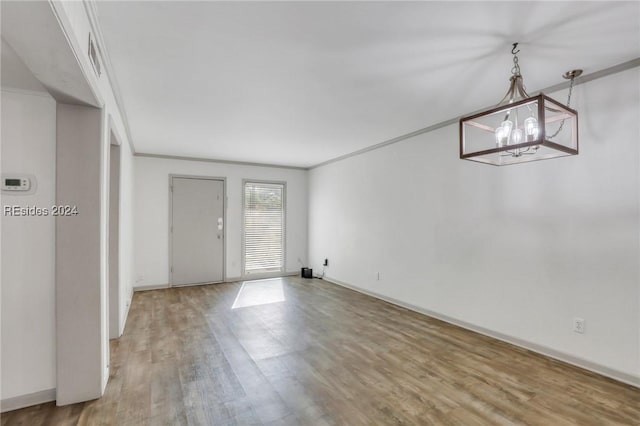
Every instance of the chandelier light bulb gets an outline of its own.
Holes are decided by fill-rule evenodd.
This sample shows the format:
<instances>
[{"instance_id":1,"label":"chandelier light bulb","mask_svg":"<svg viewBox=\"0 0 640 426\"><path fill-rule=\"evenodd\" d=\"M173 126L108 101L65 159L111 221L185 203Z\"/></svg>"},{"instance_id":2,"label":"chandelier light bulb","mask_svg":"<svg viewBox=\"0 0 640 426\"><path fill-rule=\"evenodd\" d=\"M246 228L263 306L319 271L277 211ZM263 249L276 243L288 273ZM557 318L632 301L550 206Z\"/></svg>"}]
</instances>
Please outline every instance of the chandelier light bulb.
<instances>
[{"instance_id":1,"label":"chandelier light bulb","mask_svg":"<svg viewBox=\"0 0 640 426\"><path fill-rule=\"evenodd\" d=\"M518 144L523 142L523 130L519 128L516 128L513 132L512 139L512 143L510 144Z\"/></svg>"},{"instance_id":2,"label":"chandelier light bulb","mask_svg":"<svg viewBox=\"0 0 640 426\"><path fill-rule=\"evenodd\" d=\"M526 138L527 143L528 142L537 139L538 134L538 130L537 121L534 117L528 117L524 122L524 126Z\"/></svg>"},{"instance_id":3,"label":"chandelier light bulb","mask_svg":"<svg viewBox=\"0 0 640 426\"><path fill-rule=\"evenodd\" d=\"M506 142L506 138L504 135L504 127L502 126L498 126L495 131L496 145L498 147L503 147Z\"/></svg>"},{"instance_id":4,"label":"chandelier light bulb","mask_svg":"<svg viewBox=\"0 0 640 426\"><path fill-rule=\"evenodd\" d=\"M501 127L503 127L504 131L506 137L509 137L513 128L513 122L509 120L506 120L501 123Z\"/></svg>"},{"instance_id":5,"label":"chandelier light bulb","mask_svg":"<svg viewBox=\"0 0 640 426\"><path fill-rule=\"evenodd\" d=\"M506 146L509 142L509 138L514 124L510 121L506 120L501 123L501 125L495 130L496 144L499 147Z\"/></svg>"}]
</instances>

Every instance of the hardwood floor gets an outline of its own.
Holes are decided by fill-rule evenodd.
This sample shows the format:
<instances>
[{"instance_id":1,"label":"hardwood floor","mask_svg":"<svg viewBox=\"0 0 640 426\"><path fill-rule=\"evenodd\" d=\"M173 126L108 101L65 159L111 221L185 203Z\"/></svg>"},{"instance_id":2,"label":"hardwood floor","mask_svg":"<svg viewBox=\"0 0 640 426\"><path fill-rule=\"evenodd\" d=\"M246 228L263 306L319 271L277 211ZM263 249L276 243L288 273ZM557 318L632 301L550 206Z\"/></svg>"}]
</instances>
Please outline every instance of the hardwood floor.
<instances>
[{"instance_id":1,"label":"hardwood floor","mask_svg":"<svg viewBox=\"0 0 640 426\"><path fill-rule=\"evenodd\" d=\"M2 425L251 425L389 425L393 424L440 425L532 424L539 425L640 425L640 390L560 362L322 281L289 278L267 281L188 287L135 293L124 335L112 343L111 376L104 397L98 400L59 408L52 403L2 414ZM273 303L251 305L261 301Z\"/></svg>"}]
</instances>

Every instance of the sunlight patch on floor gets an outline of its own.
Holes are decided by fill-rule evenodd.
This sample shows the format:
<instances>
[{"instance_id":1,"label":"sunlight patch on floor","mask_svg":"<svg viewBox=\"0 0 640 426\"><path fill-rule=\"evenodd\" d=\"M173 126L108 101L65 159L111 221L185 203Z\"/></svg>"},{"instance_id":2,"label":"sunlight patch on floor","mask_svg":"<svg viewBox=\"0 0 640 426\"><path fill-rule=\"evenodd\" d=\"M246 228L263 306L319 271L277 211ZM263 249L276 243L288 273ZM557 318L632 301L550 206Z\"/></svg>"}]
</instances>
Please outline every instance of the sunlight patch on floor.
<instances>
[{"instance_id":1,"label":"sunlight patch on floor","mask_svg":"<svg viewBox=\"0 0 640 426\"><path fill-rule=\"evenodd\" d=\"M284 293L282 278L275 279L270 279L251 281L244 281L231 308L234 309L268 304L286 301Z\"/></svg>"}]
</instances>

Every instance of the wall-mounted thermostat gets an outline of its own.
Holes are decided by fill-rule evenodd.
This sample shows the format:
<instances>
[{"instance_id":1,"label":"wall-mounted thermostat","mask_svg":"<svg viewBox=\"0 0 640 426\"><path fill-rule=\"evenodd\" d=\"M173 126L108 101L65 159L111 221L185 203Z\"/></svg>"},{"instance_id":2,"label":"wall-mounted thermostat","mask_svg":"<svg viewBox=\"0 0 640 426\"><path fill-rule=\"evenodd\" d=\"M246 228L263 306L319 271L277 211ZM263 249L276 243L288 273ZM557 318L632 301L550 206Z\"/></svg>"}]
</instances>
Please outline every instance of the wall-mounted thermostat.
<instances>
[{"instance_id":1,"label":"wall-mounted thermostat","mask_svg":"<svg viewBox=\"0 0 640 426\"><path fill-rule=\"evenodd\" d=\"M30 176L24 175L2 175L1 179L2 183L2 192L9 193L32 193L35 188L35 178Z\"/></svg>"}]
</instances>

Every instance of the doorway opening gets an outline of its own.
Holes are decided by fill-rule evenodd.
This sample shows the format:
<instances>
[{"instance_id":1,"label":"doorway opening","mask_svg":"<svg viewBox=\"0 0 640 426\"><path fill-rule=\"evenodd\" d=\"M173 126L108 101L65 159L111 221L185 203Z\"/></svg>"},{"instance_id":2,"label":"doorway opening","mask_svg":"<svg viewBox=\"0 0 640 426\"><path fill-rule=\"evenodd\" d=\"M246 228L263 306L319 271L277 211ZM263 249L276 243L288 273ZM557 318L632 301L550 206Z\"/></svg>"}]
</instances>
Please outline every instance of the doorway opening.
<instances>
[{"instance_id":1,"label":"doorway opening","mask_svg":"<svg viewBox=\"0 0 640 426\"><path fill-rule=\"evenodd\" d=\"M121 149L115 137L111 133L111 140L109 158L109 195L108 228L108 247L109 269L108 273L109 281L108 299L109 311L109 338L112 339L120 337L120 311L119 307L120 299L119 248L120 214L120 155Z\"/></svg>"}]
</instances>

